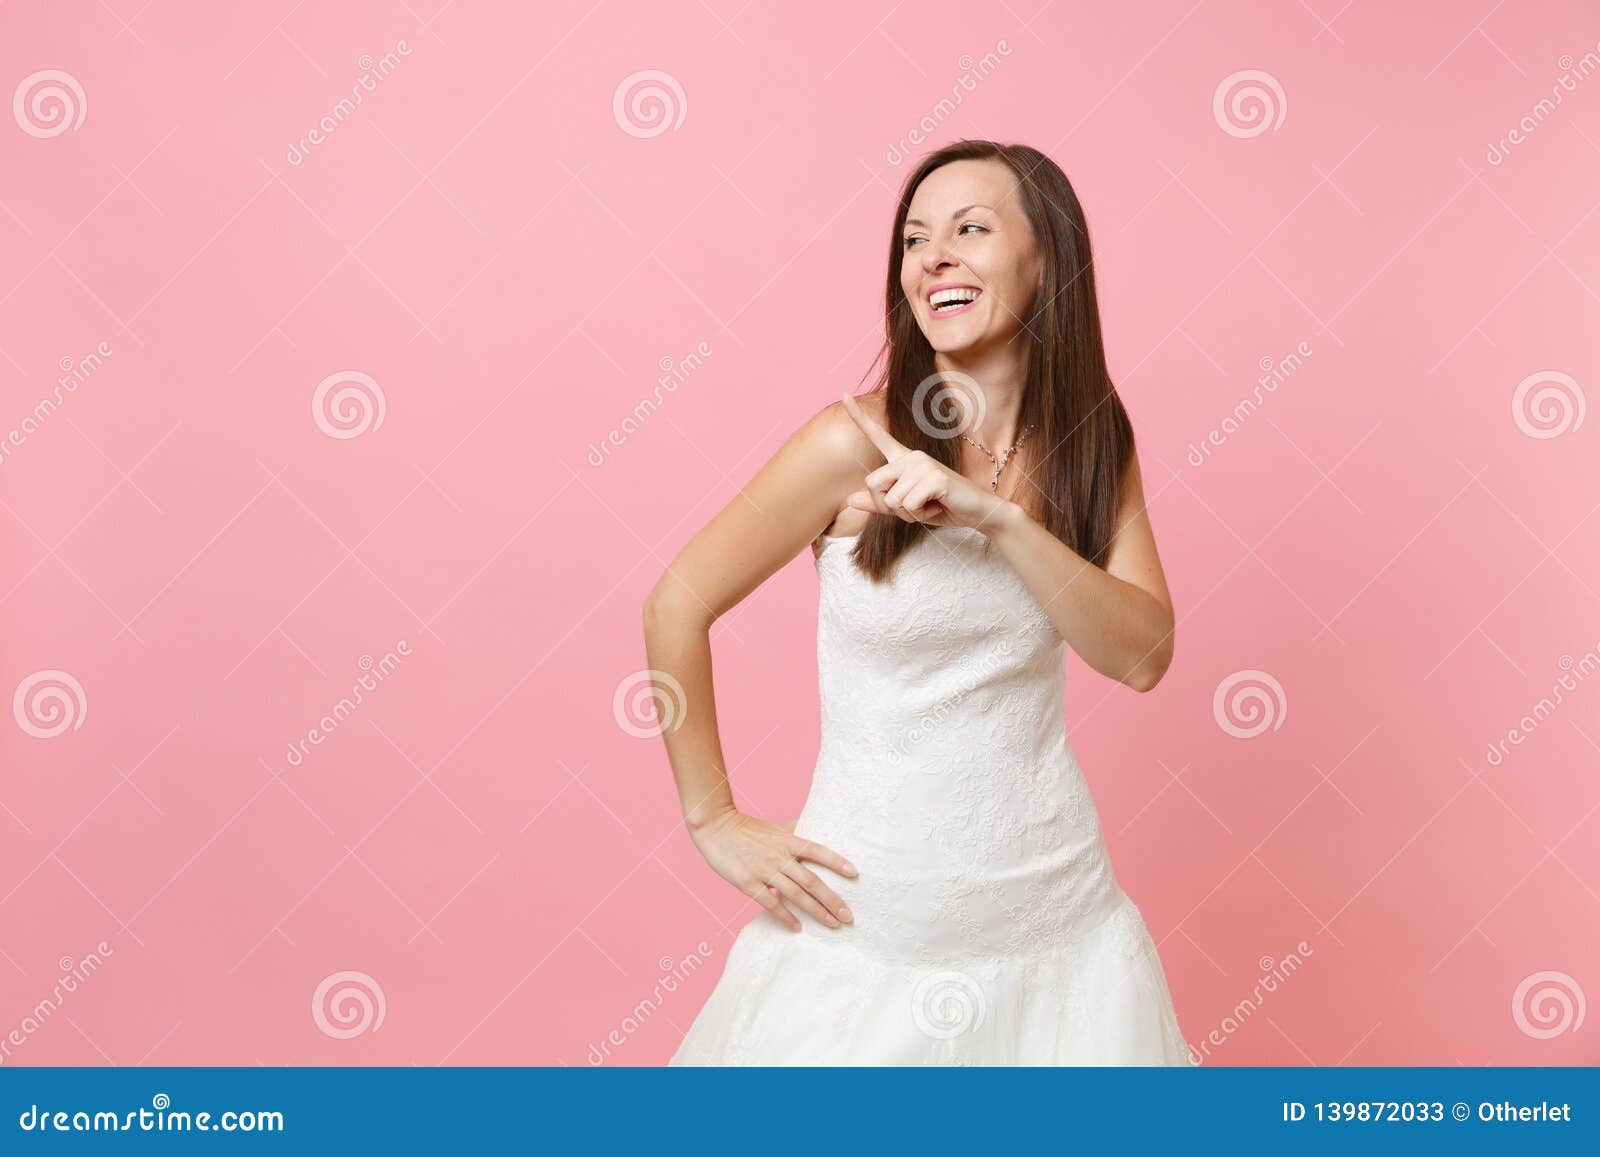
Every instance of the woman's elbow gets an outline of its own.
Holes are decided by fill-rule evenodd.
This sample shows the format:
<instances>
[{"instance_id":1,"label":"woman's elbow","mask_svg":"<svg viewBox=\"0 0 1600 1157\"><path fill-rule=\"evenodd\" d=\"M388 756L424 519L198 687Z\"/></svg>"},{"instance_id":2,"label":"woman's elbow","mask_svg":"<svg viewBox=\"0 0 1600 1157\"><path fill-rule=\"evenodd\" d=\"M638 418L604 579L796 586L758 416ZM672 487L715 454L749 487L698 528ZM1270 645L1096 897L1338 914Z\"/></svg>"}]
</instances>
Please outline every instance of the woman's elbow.
<instances>
[{"instance_id":1,"label":"woman's elbow","mask_svg":"<svg viewBox=\"0 0 1600 1157\"><path fill-rule=\"evenodd\" d=\"M668 578L664 575L645 597L642 607L642 621L644 633L647 638L658 632L664 625L672 620L673 614L671 606L672 594L667 587Z\"/></svg>"},{"instance_id":2,"label":"woman's elbow","mask_svg":"<svg viewBox=\"0 0 1600 1157\"><path fill-rule=\"evenodd\" d=\"M1153 646L1148 648L1141 658L1135 663L1127 676L1123 681L1134 690L1143 693L1154 689L1165 675L1173 660L1173 630L1170 621L1163 628L1163 635Z\"/></svg>"},{"instance_id":3,"label":"woman's elbow","mask_svg":"<svg viewBox=\"0 0 1600 1157\"><path fill-rule=\"evenodd\" d=\"M693 596L679 579L669 571L664 573L645 598L642 607L643 630L647 639L667 627L693 624L709 629L713 617L702 602Z\"/></svg>"}]
</instances>

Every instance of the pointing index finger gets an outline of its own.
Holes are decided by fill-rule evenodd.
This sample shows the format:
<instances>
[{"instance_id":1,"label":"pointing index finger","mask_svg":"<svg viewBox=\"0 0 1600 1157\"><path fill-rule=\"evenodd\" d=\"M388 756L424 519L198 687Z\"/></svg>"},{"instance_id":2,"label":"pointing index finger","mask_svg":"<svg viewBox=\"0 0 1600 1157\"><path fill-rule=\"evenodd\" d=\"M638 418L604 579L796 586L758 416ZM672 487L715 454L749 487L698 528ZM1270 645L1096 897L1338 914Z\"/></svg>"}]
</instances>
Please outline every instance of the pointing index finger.
<instances>
[{"instance_id":1,"label":"pointing index finger","mask_svg":"<svg viewBox=\"0 0 1600 1157\"><path fill-rule=\"evenodd\" d=\"M892 461L909 452L908 448L893 438L883 426L860 408L853 395L847 392L841 395L846 409L859 427L888 460Z\"/></svg>"}]
</instances>

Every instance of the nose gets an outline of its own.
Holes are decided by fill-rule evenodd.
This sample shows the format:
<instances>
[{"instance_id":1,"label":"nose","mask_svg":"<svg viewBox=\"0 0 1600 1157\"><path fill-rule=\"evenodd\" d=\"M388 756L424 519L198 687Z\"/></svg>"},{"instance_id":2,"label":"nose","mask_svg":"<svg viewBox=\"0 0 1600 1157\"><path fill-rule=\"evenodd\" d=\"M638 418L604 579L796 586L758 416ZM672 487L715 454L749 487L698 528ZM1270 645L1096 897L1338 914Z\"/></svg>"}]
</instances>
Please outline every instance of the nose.
<instances>
[{"instance_id":1,"label":"nose","mask_svg":"<svg viewBox=\"0 0 1600 1157\"><path fill-rule=\"evenodd\" d=\"M954 259L950 257L940 241L928 240L923 247L922 259L925 271L932 274L955 264Z\"/></svg>"}]
</instances>

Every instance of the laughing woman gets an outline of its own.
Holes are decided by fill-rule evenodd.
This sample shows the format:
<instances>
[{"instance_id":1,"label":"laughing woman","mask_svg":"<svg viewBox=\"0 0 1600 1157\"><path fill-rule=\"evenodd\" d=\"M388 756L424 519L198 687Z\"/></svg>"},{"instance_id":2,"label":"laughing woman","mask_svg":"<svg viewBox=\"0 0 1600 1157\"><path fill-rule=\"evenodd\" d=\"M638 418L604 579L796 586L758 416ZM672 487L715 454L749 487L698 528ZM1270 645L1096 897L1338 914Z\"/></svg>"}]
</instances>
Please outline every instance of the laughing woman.
<instances>
[{"instance_id":1,"label":"laughing woman","mask_svg":"<svg viewBox=\"0 0 1600 1157\"><path fill-rule=\"evenodd\" d=\"M965 140L928 156L907 179L896 210L887 283L887 357L878 390L829 405L806 423L673 561L644 604L645 641L655 679L679 683L687 710L663 734L690 837L714 870L767 910L739 930L717 985L671 1060L678 1065L1192 1065L1151 935L1114 875L1094 804L1065 732L1064 648L1102 674L1140 692L1156 686L1172 659L1174 615L1144 504L1131 424L1106 371L1085 216L1058 165L1033 148ZM810 543L818 575L821 745L806 805L793 823L768 822L740 810L726 776L713 699L710 626Z\"/></svg>"}]
</instances>

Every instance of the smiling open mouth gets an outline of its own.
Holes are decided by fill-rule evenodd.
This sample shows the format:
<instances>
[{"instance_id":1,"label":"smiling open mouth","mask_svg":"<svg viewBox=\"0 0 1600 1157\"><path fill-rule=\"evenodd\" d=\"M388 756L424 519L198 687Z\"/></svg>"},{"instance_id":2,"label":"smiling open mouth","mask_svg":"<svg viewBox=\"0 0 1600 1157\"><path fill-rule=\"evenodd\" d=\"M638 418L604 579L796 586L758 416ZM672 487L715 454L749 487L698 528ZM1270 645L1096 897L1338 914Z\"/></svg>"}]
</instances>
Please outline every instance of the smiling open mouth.
<instances>
[{"instance_id":1,"label":"smiling open mouth","mask_svg":"<svg viewBox=\"0 0 1600 1157\"><path fill-rule=\"evenodd\" d=\"M983 291L973 287L958 287L936 291L930 295L929 301L933 314L953 313L959 311L975 302Z\"/></svg>"}]
</instances>

